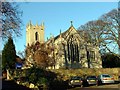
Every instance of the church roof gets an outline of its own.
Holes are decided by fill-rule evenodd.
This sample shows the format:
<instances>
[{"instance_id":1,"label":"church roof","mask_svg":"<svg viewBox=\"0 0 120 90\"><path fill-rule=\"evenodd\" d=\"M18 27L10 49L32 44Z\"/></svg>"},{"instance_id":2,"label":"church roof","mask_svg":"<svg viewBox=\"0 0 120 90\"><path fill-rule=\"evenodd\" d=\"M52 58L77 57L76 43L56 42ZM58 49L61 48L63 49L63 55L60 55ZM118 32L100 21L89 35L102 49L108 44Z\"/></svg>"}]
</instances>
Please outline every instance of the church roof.
<instances>
[{"instance_id":1,"label":"church roof","mask_svg":"<svg viewBox=\"0 0 120 90\"><path fill-rule=\"evenodd\" d=\"M54 41L60 38L60 34L62 36L61 37L65 39L70 35L72 30L73 30L77 31L75 32L79 34L80 32L77 30L75 28L72 23L71 21L71 26L65 31L61 33L61 30L59 35L55 36L57 37L52 37L48 39L45 43L47 44L52 42L54 39Z\"/></svg>"},{"instance_id":2,"label":"church roof","mask_svg":"<svg viewBox=\"0 0 120 90\"><path fill-rule=\"evenodd\" d=\"M70 29L71 31L71 28L74 28L74 30L76 30L77 31L72 24L71 25L65 32L61 33L61 35L64 39L63 35L64 37L68 31L69 32ZM55 40L59 38L60 36L60 34L58 35L53 39Z\"/></svg>"}]
</instances>

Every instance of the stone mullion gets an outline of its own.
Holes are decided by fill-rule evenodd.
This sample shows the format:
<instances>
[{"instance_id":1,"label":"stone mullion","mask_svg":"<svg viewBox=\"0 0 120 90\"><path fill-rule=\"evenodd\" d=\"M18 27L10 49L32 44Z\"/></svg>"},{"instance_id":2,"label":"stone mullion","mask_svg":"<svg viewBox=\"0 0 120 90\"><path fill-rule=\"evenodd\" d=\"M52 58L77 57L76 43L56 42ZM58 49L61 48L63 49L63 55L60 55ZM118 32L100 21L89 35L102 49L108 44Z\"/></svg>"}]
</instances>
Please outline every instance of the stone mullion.
<instances>
[{"instance_id":1,"label":"stone mullion","mask_svg":"<svg viewBox=\"0 0 120 90\"><path fill-rule=\"evenodd\" d=\"M70 62L70 50L69 43L67 43L67 47L68 55L68 59Z\"/></svg>"},{"instance_id":2,"label":"stone mullion","mask_svg":"<svg viewBox=\"0 0 120 90\"><path fill-rule=\"evenodd\" d=\"M77 61L77 49L75 44L75 61Z\"/></svg>"},{"instance_id":3,"label":"stone mullion","mask_svg":"<svg viewBox=\"0 0 120 90\"><path fill-rule=\"evenodd\" d=\"M77 51L77 62L79 62L79 50L78 45L76 45Z\"/></svg>"},{"instance_id":4,"label":"stone mullion","mask_svg":"<svg viewBox=\"0 0 120 90\"><path fill-rule=\"evenodd\" d=\"M71 66L72 68L73 60L73 54L72 47L73 49L72 44L72 42L70 46L71 56Z\"/></svg>"},{"instance_id":5,"label":"stone mullion","mask_svg":"<svg viewBox=\"0 0 120 90\"><path fill-rule=\"evenodd\" d=\"M73 55L73 59L72 57L73 61L75 61L75 54L74 56L75 52L74 49L75 51L74 47L74 43L72 46Z\"/></svg>"}]
</instances>

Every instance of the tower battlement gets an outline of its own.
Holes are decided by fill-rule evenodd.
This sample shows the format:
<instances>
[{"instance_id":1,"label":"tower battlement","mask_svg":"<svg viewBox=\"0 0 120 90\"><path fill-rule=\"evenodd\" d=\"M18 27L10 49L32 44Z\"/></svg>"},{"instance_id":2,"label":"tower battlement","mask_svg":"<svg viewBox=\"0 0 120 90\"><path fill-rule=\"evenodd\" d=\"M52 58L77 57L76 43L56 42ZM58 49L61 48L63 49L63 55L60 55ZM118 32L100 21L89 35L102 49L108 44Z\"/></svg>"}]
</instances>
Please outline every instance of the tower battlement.
<instances>
[{"instance_id":1,"label":"tower battlement","mask_svg":"<svg viewBox=\"0 0 120 90\"><path fill-rule=\"evenodd\" d=\"M40 42L44 42L44 23L42 22L39 26L38 23L35 25L34 26L30 20L29 22L26 26L26 45L29 45L27 44L31 45L33 43L38 42L36 41Z\"/></svg>"}]
</instances>

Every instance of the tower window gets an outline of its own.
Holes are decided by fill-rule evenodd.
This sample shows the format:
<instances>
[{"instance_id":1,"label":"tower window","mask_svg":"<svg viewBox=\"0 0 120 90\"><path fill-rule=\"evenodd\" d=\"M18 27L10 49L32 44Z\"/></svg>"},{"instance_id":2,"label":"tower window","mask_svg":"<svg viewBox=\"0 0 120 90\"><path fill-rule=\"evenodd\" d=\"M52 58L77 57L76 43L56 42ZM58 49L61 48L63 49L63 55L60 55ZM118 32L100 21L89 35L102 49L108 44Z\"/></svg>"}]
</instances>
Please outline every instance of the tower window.
<instances>
[{"instance_id":1,"label":"tower window","mask_svg":"<svg viewBox=\"0 0 120 90\"><path fill-rule=\"evenodd\" d=\"M35 35L35 39L37 42L38 38L38 32L36 32Z\"/></svg>"}]
</instances>

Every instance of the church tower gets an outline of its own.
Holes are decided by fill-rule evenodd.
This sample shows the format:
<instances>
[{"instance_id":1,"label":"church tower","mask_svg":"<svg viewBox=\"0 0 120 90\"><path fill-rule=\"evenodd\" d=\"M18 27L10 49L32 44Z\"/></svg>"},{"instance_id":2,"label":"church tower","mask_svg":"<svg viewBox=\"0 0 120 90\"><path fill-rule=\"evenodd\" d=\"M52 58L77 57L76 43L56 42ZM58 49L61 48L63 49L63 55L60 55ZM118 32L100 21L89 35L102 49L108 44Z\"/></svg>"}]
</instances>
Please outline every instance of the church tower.
<instances>
[{"instance_id":1,"label":"church tower","mask_svg":"<svg viewBox=\"0 0 120 90\"><path fill-rule=\"evenodd\" d=\"M44 23L41 23L41 25L38 25L38 23L35 25L34 26L30 20L26 27L26 46L29 45L31 45L33 43L37 42L37 41L41 43L45 42L44 41Z\"/></svg>"}]
</instances>

